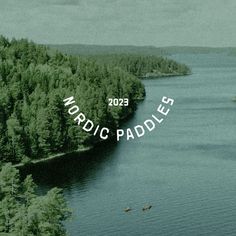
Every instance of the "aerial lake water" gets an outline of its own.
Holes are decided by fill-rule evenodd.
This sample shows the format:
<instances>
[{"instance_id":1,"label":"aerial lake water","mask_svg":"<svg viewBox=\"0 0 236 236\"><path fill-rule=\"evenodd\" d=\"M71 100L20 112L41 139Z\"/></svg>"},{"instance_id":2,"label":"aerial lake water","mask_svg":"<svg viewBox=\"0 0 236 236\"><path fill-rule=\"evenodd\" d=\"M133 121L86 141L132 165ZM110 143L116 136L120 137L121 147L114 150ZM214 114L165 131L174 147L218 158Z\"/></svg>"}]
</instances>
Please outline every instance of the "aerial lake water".
<instances>
[{"instance_id":1,"label":"aerial lake water","mask_svg":"<svg viewBox=\"0 0 236 236\"><path fill-rule=\"evenodd\" d=\"M160 79L144 80L147 95L145 100L139 104L136 113L123 125L124 129L142 123L151 116L160 103L163 96L174 98L175 102L165 120L154 130L135 140L104 143L85 154L76 154L48 163L43 163L34 167L30 171L39 187L39 192L44 192L55 186L62 188L69 206L73 212L72 218L66 222L66 228L71 236L111 236L115 235L134 236L154 235L163 236L194 236L205 235L209 236L236 235L236 103L231 100L236 94L236 57L231 57L224 54L179 54L171 56L178 61L185 63L192 68L193 74L185 77L173 77ZM142 211L143 206L148 204L153 205L149 211ZM130 212L123 212L126 207L133 208Z\"/></svg>"}]
</instances>

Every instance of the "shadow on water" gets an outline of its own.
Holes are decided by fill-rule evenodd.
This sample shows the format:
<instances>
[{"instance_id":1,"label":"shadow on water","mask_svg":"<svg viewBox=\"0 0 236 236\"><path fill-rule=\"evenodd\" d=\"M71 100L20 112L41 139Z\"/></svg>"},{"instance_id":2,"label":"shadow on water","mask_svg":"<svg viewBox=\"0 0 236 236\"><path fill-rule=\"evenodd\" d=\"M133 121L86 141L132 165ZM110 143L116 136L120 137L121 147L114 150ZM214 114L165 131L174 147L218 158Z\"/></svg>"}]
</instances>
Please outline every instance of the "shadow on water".
<instances>
[{"instance_id":1,"label":"shadow on water","mask_svg":"<svg viewBox=\"0 0 236 236\"><path fill-rule=\"evenodd\" d=\"M98 145L90 151L83 153L76 153L68 154L58 159L55 159L49 162L40 163L36 165L26 167L21 170L22 178L31 173L34 180L40 187L43 192L53 187L57 187L62 188L75 185L74 184L81 186L83 189L83 186L88 184L89 180L98 178L97 176L102 173L104 166L111 165L115 160L113 157L116 155L112 155L117 144L114 140L109 140L111 141L101 143L103 145Z\"/></svg>"},{"instance_id":2,"label":"shadow on water","mask_svg":"<svg viewBox=\"0 0 236 236\"><path fill-rule=\"evenodd\" d=\"M118 145L114 137L109 140L99 143L92 149L84 153L75 153L67 154L57 159L54 159L47 162L37 163L39 164L24 167L20 169L22 178L26 178L26 175L31 175L36 183L41 187L39 192L43 193L47 191L53 187L66 188L68 192L73 185L79 186L83 189L91 180L99 179L99 174L103 174L103 169L107 166L112 166L112 163L114 163L117 156L113 155L115 150ZM134 119L136 113L132 113L125 118L121 122L121 126ZM139 106L143 103L143 99L137 102Z\"/></svg>"}]
</instances>

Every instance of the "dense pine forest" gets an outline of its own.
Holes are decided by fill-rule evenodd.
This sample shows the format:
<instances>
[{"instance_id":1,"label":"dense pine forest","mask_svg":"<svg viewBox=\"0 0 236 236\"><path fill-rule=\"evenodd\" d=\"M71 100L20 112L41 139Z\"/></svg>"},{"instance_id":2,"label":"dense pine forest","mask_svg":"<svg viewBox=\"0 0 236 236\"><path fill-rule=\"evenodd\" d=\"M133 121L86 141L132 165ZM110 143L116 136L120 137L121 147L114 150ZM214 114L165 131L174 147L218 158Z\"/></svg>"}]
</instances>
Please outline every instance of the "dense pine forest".
<instances>
[{"instance_id":1,"label":"dense pine forest","mask_svg":"<svg viewBox=\"0 0 236 236\"><path fill-rule=\"evenodd\" d=\"M118 126L120 119L133 112L136 104L136 100L144 97L144 88L141 82L132 75L118 68L112 68L106 65L100 66L95 61L71 56L63 55L62 53L53 51L43 46L39 46L26 40L15 40L9 41L5 38L1 36L0 43L0 131L1 135L0 140L0 158L1 162L6 162L10 161L13 163L26 162L30 159L35 159L62 151L75 150L84 145L90 145L96 141L95 138L79 129L67 115L63 105L63 98L70 96L74 96L81 110L92 120L97 124L104 125L113 130ZM107 97L127 97L130 101L130 107L107 107Z\"/></svg>"},{"instance_id":2,"label":"dense pine forest","mask_svg":"<svg viewBox=\"0 0 236 236\"><path fill-rule=\"evenodd\" d=\"M46 46L38 45L25 39L19 40L12 39L11 41L1 36L0 41L0 156L0 164L5 162L20 163L25 163L62 152L74 151L86 146L93 146L99 139L78 127L68 115L63 104L63 99L70 96L74 97L82 112L97 125L104 126L114 131L119 125L121 120L134 112L138 100L144 98L145 94L144 86L137 77L158 71L162 73L180 73L185 74L189 71L186 66L177 64L176 62L159 57L124 55L96 56L82 57L63 54ZM108 106L108 98L124 98L129 98L129 106L117 107Z\"/></svg>"}]
</instances>

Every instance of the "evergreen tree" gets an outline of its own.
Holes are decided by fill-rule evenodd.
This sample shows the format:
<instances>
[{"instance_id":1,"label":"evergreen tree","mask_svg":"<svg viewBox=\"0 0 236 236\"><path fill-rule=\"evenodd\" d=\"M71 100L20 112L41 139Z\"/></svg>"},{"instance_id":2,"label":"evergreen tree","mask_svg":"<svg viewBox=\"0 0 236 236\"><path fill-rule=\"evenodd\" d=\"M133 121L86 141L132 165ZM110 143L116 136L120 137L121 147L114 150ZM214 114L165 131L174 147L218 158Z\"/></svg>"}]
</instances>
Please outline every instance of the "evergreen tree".
<instances>
[{"instance_id":1,"label":"evergreen tree","mask_svg":"<svg viewBox=\"0 0 236 236\"><path fill-rule=\"evenodd\" d=\"M67 207L61 190L57 188L54 188L45 195L41 196L37 196L35 192L36 187L31 176L27 176L23 182L20 182L19 171L10 164L5 164L0 171L0 234L6 233L6 235L23 236L65 236L66 232L62 223L70 216L70 212Z\"/></svg>"}]
</instances>

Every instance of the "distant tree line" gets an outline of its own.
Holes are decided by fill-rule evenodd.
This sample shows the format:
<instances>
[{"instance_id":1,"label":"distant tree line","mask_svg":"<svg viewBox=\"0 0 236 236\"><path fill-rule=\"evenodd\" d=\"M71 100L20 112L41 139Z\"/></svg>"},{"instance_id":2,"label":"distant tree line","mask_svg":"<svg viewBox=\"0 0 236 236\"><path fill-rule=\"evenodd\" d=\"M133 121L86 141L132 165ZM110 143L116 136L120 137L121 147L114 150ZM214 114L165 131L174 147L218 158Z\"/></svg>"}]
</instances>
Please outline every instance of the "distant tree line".
<instances>
[{"instance_id":1,"label":"distant tree line","mask_svg":"<svg viewBox=\"0 0 236 236\"><path fill-rule=\"evenodd\" d=\"M118 67L129 73L134 75L138 77L147 77L151 76L155 77L159 77L167 75L186 75L190 73L190 69L184 64L177 63L176 61L162 57L154 56L150 56L130 54L115 54L111 55L107 54L108 55L94 55L88 57L94 59L101 64L109 65L112 67Z\"/></svg>"}]
</instances>

